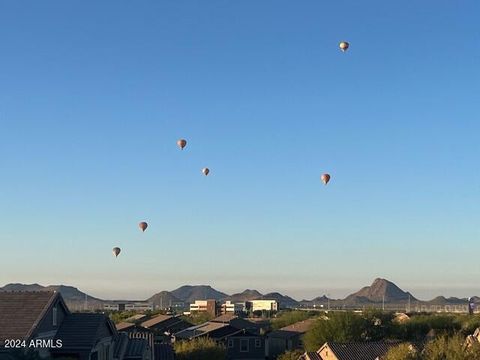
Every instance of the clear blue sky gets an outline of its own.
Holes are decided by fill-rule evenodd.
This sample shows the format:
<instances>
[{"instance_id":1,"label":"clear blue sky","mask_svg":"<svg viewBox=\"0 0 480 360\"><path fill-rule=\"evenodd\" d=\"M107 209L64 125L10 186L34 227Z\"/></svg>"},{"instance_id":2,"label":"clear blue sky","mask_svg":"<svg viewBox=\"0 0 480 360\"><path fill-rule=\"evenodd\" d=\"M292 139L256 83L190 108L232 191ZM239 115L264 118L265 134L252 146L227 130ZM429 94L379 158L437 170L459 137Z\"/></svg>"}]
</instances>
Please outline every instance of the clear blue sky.
<instances>
[{"instance_id":1,"label":"clear blue sky","mask_svg":"<svg viewBox=\"0 0 480 360\"><path fill-rule=\"evenodd\" d=\"M226 292L255 288L261 291L280 290L298 298L330 293L339 297L382 276L419 295L479 295L480 129L478 106L480 102L480 4L477 0L367 1L270 0L32 1L3 0L0 5L0 285L11 282L73 285L100 297L143 297L184 284L209 284ZM190 142L183 153L174 144L182 136ZM352 43L345 55L337 49L341 39ZM328 171L333 178L326 188L318 177ZM143 235L136 224L144 219L151 224ZM110 253L115 245L124 250L117 260ZM205 179L199 170L209 166L212 174Z\"/></svg>"}]
</instances>

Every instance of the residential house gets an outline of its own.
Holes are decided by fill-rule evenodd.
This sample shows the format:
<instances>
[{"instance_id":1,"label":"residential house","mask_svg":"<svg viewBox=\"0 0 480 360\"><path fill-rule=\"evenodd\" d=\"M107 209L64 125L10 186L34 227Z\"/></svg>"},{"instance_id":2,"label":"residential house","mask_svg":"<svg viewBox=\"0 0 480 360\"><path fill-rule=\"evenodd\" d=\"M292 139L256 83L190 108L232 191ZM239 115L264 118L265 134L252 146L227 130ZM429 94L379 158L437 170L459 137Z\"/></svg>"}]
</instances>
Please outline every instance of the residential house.
<instances>
[{"instance_id":1,"label":"residential house","mask_svg":"<svg viewBox=\"0 0 480 360\"><path fill-rule=\"evenodd\" d=\"M71 357L80 360L112 360L114 355L114 349L118 334L113 322L104 314L86 313L73 313L66 317L55 336L55 341L62 341L62 347L51 349L51 354L53 358L60 358Z\"/></svg>"},{"instance_id":2,"label":"residential house","mask_svg":"<svg viewBox=\"0 0 480 360\"><path fill-rule=\"evenodd\" d=\"M130 338L127 347L125 355L123 360L153 360L153 350L151 346L147 340L142 338Z\"/></svg>"},{"instance_id":3,"label":"residential house","mask_svg":"<svg viewBox=\"0 0 480 360\"><path fill-rule=\"evenodd\" d=\"M190 327L177 333L174 335L175 341L182 340L190 340L201 337L207 337L217 342L224 344L227 350L227 360L265 360L265 338L259 334L258 329L255 324L240 318L233 316L224 315L220 317L200 325Z\"/></svg>"},{"instance_id":4,"label":"residential house","mask_svg":"<svg viewBox=\"0 0 480 360\"><path fill-rule=\"evenodd\" d=\"M254 323L243 318L230 314L226 314L210 320L210 322L228 324L238 329L243 330L247 330L252 333L259 334L261 326L257 323Z\"/></svg>"},{"instance_id":5,"label":"residential house","mask_svg":"<svg viewBox=\"0 0 480 360\"><path fill-rule=\"evenodd\" d=\"M265 360L265 338L257 333L253 333L246 330L243 330L228 337L226 341L227 357L228 360Z\"/></svg>"},{"instance_id":6,"label":"residential house","mask_svg":"<svg viewBox=\"0 0 480 360\"><path fill-rule=\"evenodd\" d=\"M316 319L308 319L282 328L278 330L273 331L267 335L267 339L266 354L269 359L275 359L279 355L287 351L303 348L302 337L312 326Z\"/></svg>"},{"instance_id":7,"label":"residential house","mask_svg":"<svg viewBox=\"0 0 480 360\"><path fill-rule=\"evenodd\" d=\"M401 342L394 342L379 341L377 342L357 342L345 343L327 342L316 352L320 356L322 360L377 360L384 356L393 347L398 346Z\"/></svg>"},{"instance_id":8,"label":"residential house","mask_svg":"<svg viewBox=\"0 0 480 360\"><path fill-rule=\"evenodd\" d=\"M30 292L0 292L0 352L2 352L6 340L11 339L24 340L28 345L31 341L53 339L64 320L64 319L71 314L59 293L55 292L40 291ZM38 352L42 355L48 355L48 348L38 349Z\"/></svg>"},{"instance_id":9,"label":"residential house","mask_svg":"<svg viewBox=\"0 0 480 360\"><path fill-rule=\"evenodd\" d=\"M169 343L172 335L176 333L192 326L192 324L184 320L180 316L164 315L159 315L141 323L142 327L149 330L153 332L155 336L155 343Z\"/></svg>"},{"instance_id":10,"label":"residential house","mask_svg":"<svg viewBox=\"0 0 480 360\"><path fill-rule=\"evenodd\" d=\"M207 322L200 325L195 325L178 332L174 336L174 341L181 340L191 340L195 338L204 337L208 337L216 341L220 342L220 341L224 342L226 338L234 334L243 331L225 323Z\"/></svg>"},{"instance_id":11,"label":"residential house","mask_svg":"<svg viewBox=\"0 0 480 360\"><path fill-rule=\"evenodd\" d=\"M148 360L152 359L148 352L153 353L147 341L145 346L147 353L143 352L138 357L139 351L132 351L139 348L133 341L131 345L127 334L119 334L110 319L105 314L81 313L71 313L65 304L60 293L43 291L33 292L24 292L0 292L0 352L3 359L8 359L9 350L4 348L5 340L10 339L25 340L28 345L32 341L43 341L42 345L34 350L41 356L50 356L54 358L69 358L77 360Z\"/></svg>"},{"instance_id":12,"label":"residential house","mask_svg":"<svg viewBox=\"0 0 480 360\"><path fill-rule=\"evenodd\" d=\"M175 360L175 354L173 349L171 345L169 344L155 344L155 348L154 355L155 353L154 359L157 360Z\"/></svg>"}]
</instances>

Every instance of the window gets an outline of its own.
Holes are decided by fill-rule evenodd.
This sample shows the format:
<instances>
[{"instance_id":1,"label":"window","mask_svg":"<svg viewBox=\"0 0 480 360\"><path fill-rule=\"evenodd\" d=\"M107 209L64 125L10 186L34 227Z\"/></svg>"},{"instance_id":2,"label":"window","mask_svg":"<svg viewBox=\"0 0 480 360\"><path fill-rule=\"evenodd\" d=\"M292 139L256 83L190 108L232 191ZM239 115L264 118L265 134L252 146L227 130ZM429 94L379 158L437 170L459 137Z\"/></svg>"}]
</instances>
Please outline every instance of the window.
<instances>
[{"instance_id":1,"label":"window","mask_svg":"<svg viewBox=\"0 0 480 360\"><path fill-rule=\"evenodd\" d=\"M53 317L53 326L57 326L57 306L54 306L52 311Z\"/></svg>"},{"instance_id":2,"label":"window","mask_svg":"<svg viewBox=\"0 0 480 360\"><path fill-rule=\"evenodd\" d=\"M233 348L234 346L234 341L232 339L228 339L228 348Z\"/></svg>"},{"instance_id":3,"label":"window","mask_svg":"<svg viewBox=\"0 0 480 360\"><path fill-rule=\"evenodd\" d=\"M257 348L261 348L261 339L255 339L255 347Z\"/></svg>"},{"instance_id":4,"label":"window","mask_svg":"<svg viewBox=\"0 0 480 360\"><path fill-rule=\"evenodd\" d=\"M247 339L241 339L240 342L240 352L248 352L249 350L249 340Z\"/></svg>"}]
</instances>

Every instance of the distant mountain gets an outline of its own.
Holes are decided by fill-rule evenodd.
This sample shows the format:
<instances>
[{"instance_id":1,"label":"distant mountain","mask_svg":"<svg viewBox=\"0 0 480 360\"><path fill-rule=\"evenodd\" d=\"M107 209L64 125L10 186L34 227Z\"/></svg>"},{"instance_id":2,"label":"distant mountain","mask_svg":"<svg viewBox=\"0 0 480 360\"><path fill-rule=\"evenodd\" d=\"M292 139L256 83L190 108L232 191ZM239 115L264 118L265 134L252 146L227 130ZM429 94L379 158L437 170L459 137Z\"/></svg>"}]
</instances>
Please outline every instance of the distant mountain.
<instances>
[{"instance_id":1,"label":"distant mountain","mask_svg":"<svg viewBox=\"0 0 480 360\"><path fill-rule=\"evenodd\" d=\"M409 300L412 301L418 301L410 293L402 290L396 285L388 280L377 278L371 285L363 288L359 291L348 296L344 300L344 304L355 304L378 303L385 301L385 303L392 303L405 302Z\"/></svg>"},{"instance_id":2,"label":"distant mountain","mask_svg":"<svg viewBox=\"0 0 480 360\"><path fill-rule=\"evenodd\" d=\"M35 283L36 284L28 284L13 283L5 285L3 288L0 288L0 291L40 291L44 289L45 287Z\"/></svg>"},{"instance_id":3,"label":"distant mountain","mask_svg":"<svg viewBox=\"0 0 480 360\"><path fill-rule=\"evenodd\" d=\"M273 292L264 295L259 299L272 300L276 300L281 308L292 308L297 307L299 306L299 302L288 296L283 295L277 292Z\"/></svg>"},{"instance_id":4,"label":"distant mountain","mask_svg":"<svg viewBox=\"0 0 480 360\"><path fill-rule=\"evenodd\" d=\"M439 296L425 303L428 303L432 305L460 305L465 304L469 300L465 299L462 299L454 297L447 298L443 296Z\"/></svg>"},{"instance_id":5,"label":"distant mountain","mask_svg":"<svg viewBox=\"0 0 480 360\"><path fill-rule=\"evenodd\" d=\"M225 300L229 300L233 302L243 302L252 300L259 299L263 296L261 293L256 290L252 290L248 289L240 293L237 293L227 297Z\"/></svg>"},{"instance_id":6,"label":"distant mountain","mask_svg":"<svg viewBox=\"0 0 480 360\"><path fill-rule=\"evenodd\" d=\"M315 298L311 300L302 300L299 302L301 306L306 307L311 307L328 304L329 300L330 299L326 296L324 295Z\"/></svg>"},{"instance_id":7,"label":"distant mountain","mask_svg":"<svg viewBox=\"0 0 480 360\"><path fill-rule=\"evenodd\" d=\"M198 285L194 286L190 285L186 285L170 292L173 296L182 301L189 303L193 303L197 300L203 300L210 299L221 300L227 298L228 296L227 294L220 292L207 285Z\"/></svg>"},{"instance_id":8,"label":"distant mountain","mask_svg":"<svg viewBox=\"0 0 480 360\"><path fill-rule=\"evenodd\" d=\"M97 309L103 307L103 300L91 296L81 291L74 287L62 285L54 285L44 286L37 284L20 284L17 283L13 284L8 284L2 288L0 288L0 291L56 291L60 293L70 310L84 310L86 305L90 309Z\"/></svg>"},{"instance_id":9,"label":"distant mountain","mask_svg":"<svg viewBox=\"0 0 480 360\"><path fill-rule=\"evenodd\" d=\"M177 304L183 302L183 301L174 296L171 292L166 291L162 291L147 299L146 301L153 304L155 308L160 308L162 309L167 308L171 306L176 303Z\"/></svg>"}]
</instances>

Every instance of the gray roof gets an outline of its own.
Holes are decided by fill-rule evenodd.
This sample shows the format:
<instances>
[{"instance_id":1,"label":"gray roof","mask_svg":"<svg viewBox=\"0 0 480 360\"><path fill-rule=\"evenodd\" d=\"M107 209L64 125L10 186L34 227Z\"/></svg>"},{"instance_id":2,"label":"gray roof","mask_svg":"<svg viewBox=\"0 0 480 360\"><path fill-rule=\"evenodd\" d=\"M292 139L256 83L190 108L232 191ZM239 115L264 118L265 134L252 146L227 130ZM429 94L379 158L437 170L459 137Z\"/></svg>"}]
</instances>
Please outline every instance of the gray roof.
<instances>
[{"instance_id":1,"label":"gray roof","mask_svg":"<svg viewBox=\"0 0 480 360\"><path fill-rule=\"evenodd\" d=\"M154 355L155 360L175 360L175 355L172 346L169 344L155 344L154 347L154 351L155 357Z\"/></svg>"},{"instance_id":2,"label":"gray roof","mask_svg":"<svg viewBox=\"0 0 480 360\"><path fill-rule=\"evenodd\" d=\"M401 343L397 341L393 342L377 341L379 342L360 342L342 343L330 342L324 345L328 346L338 359L339 360L374 360L378 357L383 356L393 347L397 346Z\"/></svg>"},{"instance_id":3,"label":"gray roof","mask_svg":"<svg viewBox=\"0 0 480 360\"><path fill-rule=\"evenodd\" d=\"M105 314L81 313L73 313L66 317L56 335L55 339L62 339L62 348L58 351L63 351L66 349L73 349L77 350L82 349L90 349L94 347L98 339L98 332L102 325L106 324L110 329L112 336L116 337L117 335L116 329L110 319Z\"/></svg>"},{"instance_id":4,"label":"gray roof","mask_svg":"<svg viewBox=\"0 0 480 360\"><path fill-rule=\"evenodd\" d=\"M68 310L61 299L60 294L52 291L0 291L0 344L6 339L27 339L32 336L36 328L47 312L52 304L59 298L68 314Z\"/></svg>"},{"instance_id":5,"label":"gray roof","mask_svg":"<svg viewBox=\"0 0 480 360\"><path fill-rule=\"evenodd\" d=\"M132 338L128 340L128 343L125 355L125 359L131 359L142 358L142 356L148 347L148 342L146 339L136 338Z\"/></svg>"}]
</instances>

